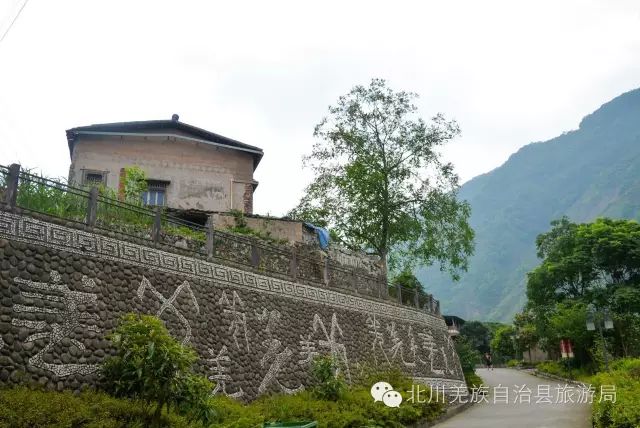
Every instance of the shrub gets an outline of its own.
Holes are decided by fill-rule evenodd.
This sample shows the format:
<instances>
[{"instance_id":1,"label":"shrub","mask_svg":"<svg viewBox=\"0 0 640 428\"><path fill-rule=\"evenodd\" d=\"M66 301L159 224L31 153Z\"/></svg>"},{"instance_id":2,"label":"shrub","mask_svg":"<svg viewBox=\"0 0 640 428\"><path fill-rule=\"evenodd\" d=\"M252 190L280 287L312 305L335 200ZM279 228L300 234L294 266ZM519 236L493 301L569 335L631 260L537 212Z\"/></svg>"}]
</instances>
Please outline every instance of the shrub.
<instances>
[{"instance_id":1,"label":"shrub","mask_svg":"<svg viewBox=\"0 0 640 428\"><path fill-rule=\"evenodd\" d=\"M317 398L332 401L337 401L342 395L346 387L343 377L339 374L339 370L336 360L330 356L321 356L314 359L311 372L314 385L313 391Z\"/></svg>"},{"instance_id":2,"label":"shrub","mask_svg":"<svg viewBox=\"0 0 640 428\"><path fill-rule=\"evenodd\" d=\"M22 428L41 427L65 427L110 428L141 428L149 426L153 416L149 411L148 406L142 401L118 399L103 393L92 391L85 391L80 394L74 394L69 391L62 392L46 391L20 386L6 389L0 389L0 427ZM166 427L179 428L196 428L200 424L191 424L184 418L174 413L163 412L159 419L159 424Z\"/></svg>"},{"instance_id":3,"label":"shrub","mask_svg":"<svg viewBox=\"0 0 640 428\"><path fill-rule=\"evenodd\" d=\"M463 336L459 336L456 340L455 345L456 351L459 357L461 365L463 372L474 372L476 365L481 361L481 357L478 351L472 346L471 342L467 338Z\"/></svg>"},{"instance_id":4,"label":"shrub","mask_svg":"<svg viewBox=\"0 0 640 428\"><path fill-rule=\"evenodd\" d=\"M137 203L140 199L143 193L148 190L147 177L145 171L137 166L125 167L124 186L124 196L127 201Z\"/></svg>"},{"instance_id":5,"label":"shrub","mask_svg":"<svg viewBox=\"0 0 640 428\"><path fill-rule=\"evenodd\" d=\"M521 364L522 362L516 359L510 359L506 364L507 366L512 368L521 366Z\"/></svg>"},{"instance_id":6,"label":"shrub","mask_svg":"<svg viewBox=\"0 0 640 428\"><path fill-rule=\"evenodd\" d=\"M581 380L587 380L591 374L589 367L573 367L575 363L570 360L563 360L563 362L549 361L540 362L536 365L536 369L540 372L550 374L568 379Z\"/></svg>"},{"instance_id":7,"label":"shrub","mask_svg":"<svg viewBox=\"0 0 640 428\"><path fill-rule=\"evenodd\" d=\"M190 417L199 416L205 422L211 420L213 411L209 405L208 396L213 386L207 379L194 374L191 367L198 357L195 351L181 344L171 337L161 320L155 317L146 315L127 314L122 319L120 324L109 337L118 354L105 360L102 370L105 389L117 397L126 397L142 400L150 404L155 404L154 423L158 424L163 407L175 406L180 410L188 412Z\"/></svg>"},{"instance_id":8,"label":"shrub","mask_svg":"<svg viewBox=\"0 0 640 428\"><path fill-rule=\"evenodd\" d=\"M640 359L628 359L616 360L611 364L609 372L599 373L588 380L596 390L592 412L592 418L593 426L597 428L631 428L640 426ZM605 401L601 402L598 397L602 385L614 385L616 393L616 402Z\"/></svg>"}]
</instances>

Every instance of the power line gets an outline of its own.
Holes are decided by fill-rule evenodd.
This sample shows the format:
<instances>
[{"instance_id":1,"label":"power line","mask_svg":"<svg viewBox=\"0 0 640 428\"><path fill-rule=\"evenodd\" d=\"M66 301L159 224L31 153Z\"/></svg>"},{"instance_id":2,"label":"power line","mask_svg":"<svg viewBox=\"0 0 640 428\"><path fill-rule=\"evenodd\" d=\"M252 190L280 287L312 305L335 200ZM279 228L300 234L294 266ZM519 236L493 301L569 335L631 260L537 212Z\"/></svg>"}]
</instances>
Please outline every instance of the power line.
<instances>
[{"instance_id":1,"label":"power line","mask_svg":"<svg viewBox=\"0 0 640 428\"><path fill-rule=\"evenodd\" d=\"M17 13L0 39L0 43L2 43L2 42L7 35L25 7L29 0L25 0L23 4Z\"/></svg>"}]
</instances>

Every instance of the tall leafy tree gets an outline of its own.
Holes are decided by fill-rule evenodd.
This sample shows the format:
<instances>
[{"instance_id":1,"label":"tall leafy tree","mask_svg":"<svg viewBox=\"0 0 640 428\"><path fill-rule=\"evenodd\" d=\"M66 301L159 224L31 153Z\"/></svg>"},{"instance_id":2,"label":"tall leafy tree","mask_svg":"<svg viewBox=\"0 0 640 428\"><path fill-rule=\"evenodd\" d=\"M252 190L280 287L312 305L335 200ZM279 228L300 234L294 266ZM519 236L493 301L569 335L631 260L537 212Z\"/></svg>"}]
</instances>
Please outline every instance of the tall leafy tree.
<instances>
[{"instance_id":1,"label":"tall leafy tree","mask_svg":"<svg viewBox=\"0 0 640 428\"><path fill-rule=\"evenodd\" d=\"M480 353L483 354L490 351L490 341L492 336L490 331L481 321L469 321L462 325L460 329L460 336L465 338L469 343L475 349Z\"/></svg>"},{"instance_id":2,"label":"tall leafy tree","mask_svg":"<svg viewBox=\"0 0 640 428\"><path fill-rule=\"evenodd\" d=\"M577 360L582 363L597 361L598 352L603 353L601 345L596 346L596 351L590 349L594 344L593 333L586 331L584 323L587 305L593 303L599 308L608 307L614 322L614 331L606 335L614 341L608 352L612 351L617 355L638 355L640 351L640 253L640 224L632 220L616 220L603 217L591 223L575 224L565 218L552 222L552 228L549 232L539 235L536 242L539 256L543 259L541 264L529 274L527 284L528 308L532 310L536 332L545 348L549 350L557 349L558 338L567 337L574 341Z\"/></svg>"},{"instance_id":3,"label":"tall leafy tree","mask_svg":"<svg viewBox=\"0 0 640 428\"><path fill-rule=\"evenodd\" d=\"M513 323L516 330L518 346L522 352L527 351L529 357L529 361L532 361L531 348L537 345L539 338L535 323L535 317L532 311L524 311L515 315Z\"/></svg>"},{"instance_id":4,"label":"tall leafy tree","mask_svg":"<svg viewBox=\"0 0 640 428\"><path fill-rule=\"evenodd\" d=\"M343 243L353 248L376 252L386 264L388 258L392 267L439 263L441 269L448 270L455 279L467 266L467 259L473 250L473 232L468 223L470 208L466 202L458 200L459 179L450 163L444 162L439 150L461 132L456 122L446 120L440 113L427 122L419 117L414 102L416 94L401 91L393 92L382 79L373 79L369 86L356 86L346 95L339 98L336 105L329 108L329 115L316 126L314 135L318 140L309 156L305 157L305 165L311 167L316 176L298 205L290 214L294 217L312 221L329 226Z\"/></svg>"},{"instance_id":5,"label":"tall leafy tree","mask_svg":"<svg viewBox=\"0 0 640 428\"><path fill-rule=\"evenodd\" d=\"M570 299L578 299L602 305L611 304L615 290L625 286L636 290L640 285L640 224L632 220L616 220L605 218L597 219L594 223L574 224L564 218L552 223L552 230L537 237L538 255L543 258L542 264L528 274L527 293L530 306L539 307Z\"/></svg>"}]
</instances>

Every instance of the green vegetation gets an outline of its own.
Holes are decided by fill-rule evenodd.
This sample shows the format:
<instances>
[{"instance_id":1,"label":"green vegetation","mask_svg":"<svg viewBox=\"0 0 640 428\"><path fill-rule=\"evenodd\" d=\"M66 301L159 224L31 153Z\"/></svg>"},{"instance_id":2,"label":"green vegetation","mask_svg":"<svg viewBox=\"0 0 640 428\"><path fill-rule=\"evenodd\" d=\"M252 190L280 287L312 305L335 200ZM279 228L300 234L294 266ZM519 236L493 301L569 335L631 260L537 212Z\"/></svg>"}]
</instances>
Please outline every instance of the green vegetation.
<instances>
[{"instance_id":1,"label":"green vegetation","mask_svg":"<svg viewBox=\"0 0 640 428\"><path fill-rule=\"evenodd\" d=\"M536 240L537 254L542 263L528 274L527 289L528 302L524 312L515 316L514 329L522 335L521 340L529 345L537 343L551 355L557 355L560 339L570 339L574 356L559 362L544 362L537 365L538 371L552 374L565 378L578 379L597 388L608 385L616 390L617 402L594 400L593 421L595 427L629 428L636 427L640 421L640 358L640 287L640 224L633 220L616 220L601 218L591 223L575 224L565 217L551 223L551 230L538 236ZM611 360L610 368L605 362ZM606 330L607 322L611 324Z\"/></svg>"},{"instance_id":2,"label":"green vegetation","mask_svg":"<svg viewBox=\"0 0 640 428\"><path fill-rule=\"evenodd\" d=\"M529 299L527 306L531 321L543 347L552 352L558 349L560 338L571 338L577 367L591 366L596 371L604 368L604 352L609 357L640 356L640 223L628 220L597 219L594 223L574 224L564 218L552 223L552 229L538 237L536 243L542 263L528 275L527 292ZM614 330L604 332L604 342L597 333L586 329L589 304L600 310L607 308L612 317ZM595 323L602 325L602 314L596 314Z\"/></svg>"},{"instance_id":3,"label":"green vegetation","mask_svg":"<svg viewBox=\"0 0 640 428\"><path fill-rule=\"evenodd\" d=\"M64 186L56 186L49 182L47 182L45 177L38 177L33 175L27 180L20 180L18 187L17 200L17 205L21 207L62 218L77 221L84 221L86 216L88 199L83 195L68 191ZM26 170L27 174L32 171Z\"/></svg>"},{"instance_id":4,"label":"green vegetation","mask_svg":"<svg viewBox=\"0 0 640 428\"><path fill-rule=\"evenodd\" d=\"M102 369L105 389L116 397L125 397L144 401L147 405L155 407L152 422L155 426L160 426L163 411L165 407L167 411L173 407L191 419L197 419L205 423L212 422L215 414L209 400L209 395L214 386L204 377L196 374L191 370L198 357L195 351L182 345L170 336L162 321L155 317L146 315L127 314L122 319L120 324L108 337L111 341L117 354L106 359Z\"/></svg>"},{"instance_id":5,"label":"green vegetation","mask_svg":"<svg viewBox=\"0 0 640 428\"><path fill-rule=\"evenodd\" d=\"M346 388L346 384L341 374L336 360L330 356L320 356L315 359L312 366L313 392L316 397L323 400L336 401L342 397Z\"/></svg>"},{"instance_id":6,"label":"green vegetation","mask_svg":"<svg viewBox=\"0 0 640 428\"><path fill-rule=\"evenodd\" d=\"M496 330L491 341L492 359L494 364L502 364L516 356L516 350L514 342L515 329L511 326L503 326Z\"/></svg>"},{"instance_id":7,"label":"green vegetation","mask_svg":"<svg viewBox=\"0 0 640 428\"><path fill-rule=\"evenodd\" d=\"M401 286L407 289L417 289L421 292L424 292L424 286L409 269L404 269L391 280L392 284Z\"/></svg>"},{"instance_id":8,"label":"green vegetation","mask_svg":"<svg viewBox=\"0 0 640 428\"><path fill-rule=\"evenodd\" d=\"M293 395L280 394L264 396L249 404L244 404L224 396L211 396L214 385L205 378L194 373L191 368L197 357L194 351L182 345L170 336L160 319L152 316L127 314L110 336L117 354L107 359L103 365L101 386L112 395L89 390L75 396L71 391L57 392L22 386L0 390L0 427L25 427L41 426L64 427L163 427L188 428L213 427L255 428L264 422L317 420L320 427L402 427L423 420L433 420L444 411L444 403L410 403L405 400L399 408L389 408L381 402L373 402L370 393L370 386L381 379L389 381L398 392L411 391L412 381L396 368L380 371L363 365L354 375L355 382L348 387L340 373L342 369L330 356L321 356L313 362L311 376L314 382L309 390Z\"/></svg>"},{"instance_id":9,"label":"green vegetation","mask_svg":"<svg viewBox=\"0 0 640 428\"><path fill-rule=\"evenodd\" d=\"M148 190L148 186L146 173L139 166L130 166L124 168L124 197L126 202L133 203L140 203L142 194Z\"/></svg>"},{"instance_id":10,"label":"green vegetation","mask_svg":"<svg viewBox=\"0 0 640 428\"><path fill-rule=\"evenodd\" d=\"M97 226L115 230L132 235L149 237L154 220L154 214L143 204L141 195L147 188L146 174L139 167L133 166L125 168L124 195L119 195L115 190L103 185L98 185ZM17 201L17 206L64 219L80 222L85 222L87 213L89 188L68 189L64 179L53 179L42 176L33 176L28 180L20 180ZM249 228L242 212L234 210L235 225L229 228L227 232L253 237L276 244L286 244L288 240L273 238L270 233ZM204 231L173 223L163 217L162 230L164 234L187 239L201 245L206 242L206 235ZM4 187L5 176L0 173L0 190ZM27 168L26 173L32 173Z\"/></svg>"},{"instance_id":11,"label":"green vegetation","mask_svg":"<svg viewBox=\"0 0 640 428\"><path fill-rule=\"evenodd\" d=\"M469 271L465 273L458 284L452 285L448 277L435 268L415 271L418 278L424 282L428 278L429 290L439 298L445 313L454 310L456 315L469 319L509 321L525 302L526 274L538 264L534 243L537 235L547 230L549 222L567 215L573 222L589 222L601 216L640 220L640 145L637 140L640 127L640 90L634 90L616 98L585 118L579 128L545 142L529 144L514 154L499 168L470 180L460 188L459 199L468 201L472 209L470 224L476 233L476 253L469 261Z\"/></svg>"},{"instance_id":12,"label":"green vegetation","mask_svg":"<svg viewBox=\"0 0 640 428\"><path fill-rule=\"evenodd\" d=\"M227 230L232 233L249 236L277 244L285 244L289 242L285 239L274 238L269 231L263 231L254 229L248 226L243 212L235 209L233 209L229 212L234 216L234 225L227 228ZM264 221L268 223L268 220Z\"/></svg>"},{"instance_id":13,"label":"green vegetation","mask_svg":"<svg viewBox=\"0 0 640 428\"><path fill-rule=\"evenodd\" d=\"M429 265L436 263L455 278L467 267L467 258L473 251L473 231L467 223L470 213L469 204L457 200L458 179L451 164L444 162L440 153L440 148L459 134L458 125L453 121L448 121L441 115L436 115L429 123L417 116L417 108L413 103L417 95L405 92L393 92L382 79L373 79L369 86L356 86L346 95L339 98L336 105L329 108L329 115L316 126L314 134L318 139L305 163L312 168L315 176L297 207L289 213L291 217L330 227L342 242L353 249L374 251L393 268L422 264Z\"/></svg>"},{"instance_id":14,"label":"green vegetation","mask_svg":"<svg viewBox=\"0 0 640 428\"><path fill-rule=\"evenodd\" d=\"M594 400L592 419L595 428L632 428L640 426L640 359L623 359L615 361L611 366L611 371L600 373L590 378L587 383L591 383L599 394L601 387L615 385L616 397L617 402Z\"/></svg>"},{"instance_id":15,"label":"green vegetation","mask_svg":"<svg viewBox=\"0 0 640 428\"><path fill-rule=\"evenodd\" d=\"M540 362L535 365L536 369L540 372L554 375L566 379L576 380L588 383L591 376L592 376L592 372L589 368L583 367L575 367L575 361L571 359L565 359L560 361L546 361Z\"/></svg>"},{"instance_id":16,"label":"green vegetation","mask_svg":"<svg viewBox=\"0 0 640 428\"><path fill-rule=\"evenodd\" d=\"M460 329L460 338L463 338L469 342L470 346L476 350L481 355L490 351L490 343L492 335L491 331L484 323L477 321L467 321Z\"/></svg>"},{"instance_id":17,"label":"green vegetation","mask_svg":"<svg viewBox=\"0 0 640 428\"><path fill-rule=\"evenodd\" d=\"M465 380L469 391L482 385L482 380L475 372L475 366L481 362L481 354L474 346L472 342L464 335L460 335L455 342L456 351L459 357Z\"/></svg>"},{"instance_id":18,"label":"green vegetation","mask_svg":"<svg viewBox=\"0 0 640 428\"><path fill-rule=\"evenodd\" d=\"M320 427L358 427L363 426L384 428L391 427L400 428L424 420L433 420L444 412L444 403L411 403L404 401L399 408L389 408L382 403L373 401L370 394L370 386L381 379L386 379L400 392L411 390L411 380L395 369L384 372L369 371L365 369L356 384L343 389L338 400L320 398L316 388L293 395L280 394L265 396L249 404L244 404L224 396L216 396L208 399L208 403L215 411L212 420L204 426L201 420L194 420L179 414L179 408L164 409L159 419L158 426L178 428L198 428L203 426L233 428L255 428L265 422L276 421L300 421L317 420ZM156 416L154 407L141 400L117 399L102 393L88 391L78 395L68 392L49 392L23 387L15 387L11 389L0 390L0 427L24 428L38 426L67 427L148 427Z\"/></svg>"},{"instance_id":19,"label":"green vegetation","mask_svg":"<svg viewBox=\"0 0 640 428\"><path fill-rule=\"evenodd\" d=\"M0 389L0 428L9 428L57 427L61 428L72 427L95 428L143 428L148 427L153 415L147 404L142 401L115 398L104 393L92 391L85 391L80 394L75 394L70 391L57 392L31 388L24 386ZM178 428L198 428L200 424L190 423L184 418L172 412L164 411L159 418L159 426Z\"/></svg>"}]
</instances>

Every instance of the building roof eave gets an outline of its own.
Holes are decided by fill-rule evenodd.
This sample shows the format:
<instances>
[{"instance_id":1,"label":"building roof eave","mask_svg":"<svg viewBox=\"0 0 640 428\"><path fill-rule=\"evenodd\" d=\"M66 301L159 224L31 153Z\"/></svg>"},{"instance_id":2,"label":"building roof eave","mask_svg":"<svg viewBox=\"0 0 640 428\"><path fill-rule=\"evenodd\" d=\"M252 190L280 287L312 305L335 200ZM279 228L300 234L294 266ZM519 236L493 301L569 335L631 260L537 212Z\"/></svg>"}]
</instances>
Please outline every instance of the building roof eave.
<instances>
[{"instance_id":1,"label":"building roof eave","mask_svg":"<svg viewBox=\"0 0 640 428\"><path fill-rule=\"evenodd\" d=\"M174 120L153 120L151 121L127 122L100 124L71 128L66 131L70 156L72 156L76 140L79 135L138 135L143 136L174 137L178 139L188 140L235 150L243 151L249 153L253 156L254 162L253 169L255 170L263 155L262 149L257 147L246 144L203 129ZM171 133L170 130L179 130L191 135L188 136ZM167 129L168 132L154 133L144 131Z\"/></svg>"}]
</instances>

